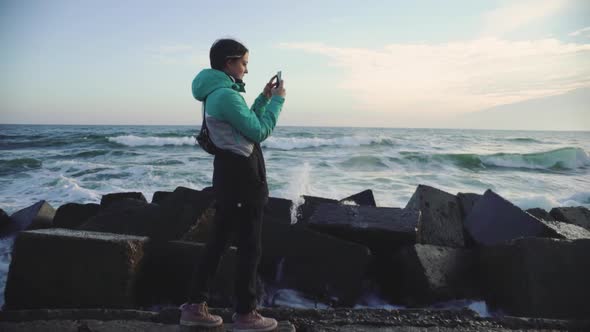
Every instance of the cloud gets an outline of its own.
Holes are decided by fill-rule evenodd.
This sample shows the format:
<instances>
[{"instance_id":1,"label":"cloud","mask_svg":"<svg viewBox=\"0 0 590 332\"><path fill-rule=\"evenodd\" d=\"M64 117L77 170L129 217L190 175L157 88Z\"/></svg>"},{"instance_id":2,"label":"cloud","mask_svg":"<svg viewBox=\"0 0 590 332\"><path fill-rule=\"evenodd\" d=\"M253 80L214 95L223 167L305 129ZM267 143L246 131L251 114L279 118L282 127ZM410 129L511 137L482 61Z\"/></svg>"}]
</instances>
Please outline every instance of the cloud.
<instances>
[{"instance_id":1,"label":"cloud","mask_svg":"<svg viewBox=\"0 0 590 332\"><path fill-rule=\"evenodd\" d=\"M560 94L579 88L590 86L590 44L564 43L555 39L546 39L526 41L511 41L495 38L483 38L478 40L433 44L391 44L378 49L333 47L322 43L282 43L279 47L323 55L330 59L329 65L342 68L345 78L337 87L348 91L354 96L362 108L389 113L406 114L442 114L468 112L521 101Z\"/></svg>"},{"instance_id":2,"label":"cloud","mask_svg":"<svg viewBox=\"0 0 590 332\"><path fill-rule=\"evenodd\" d=\"M564 7L569 2L566 0L531 0L527 1L520 1L517 3L511 2L509 5L492 10L483 14L483 20L484 24L483 29L483 36L501 36L507 33L518 29L530 23L550 16L556 13Z\"/></svg>"},{"instance_id":3,"label":"cloud","mask_svg":"<svg viewBox=\"0 0 590 332\"><path fill-rule=\"evenodd\" d=\"M573 37L583 35L590 36L590 27L587 27L580 29L570 33L568 35Z\"/></svg>"}]
</instances>

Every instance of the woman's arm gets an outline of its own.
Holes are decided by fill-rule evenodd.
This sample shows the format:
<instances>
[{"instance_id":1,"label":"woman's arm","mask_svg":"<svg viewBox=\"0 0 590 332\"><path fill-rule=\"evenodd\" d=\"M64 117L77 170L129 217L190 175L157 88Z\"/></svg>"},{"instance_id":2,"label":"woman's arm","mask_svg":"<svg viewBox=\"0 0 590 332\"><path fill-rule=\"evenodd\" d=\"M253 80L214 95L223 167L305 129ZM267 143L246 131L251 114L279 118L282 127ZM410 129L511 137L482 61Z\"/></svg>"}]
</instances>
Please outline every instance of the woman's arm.
<instances>
[{"instance_id":1,"label":"woman's arm","mask_svg":"<svg viewBox=\"0 0 590 332\"><path fill-rule=\"evenodd\" d=\"M275 127L285 99L281 96L275 95L271 97L270 101L261 111L260 106L260 95L257 99L259 105L253 104L254 112L249 109L243 97L236 91L229 89L223 89L215 99L215 106L209 104L209 107L215 107L222 111L221 114L222 120L227 121L243 135L252 141L259 143L263 141L271 134ZM258 112L255 110L258 105Z\"/></svg>"}]
</instances>

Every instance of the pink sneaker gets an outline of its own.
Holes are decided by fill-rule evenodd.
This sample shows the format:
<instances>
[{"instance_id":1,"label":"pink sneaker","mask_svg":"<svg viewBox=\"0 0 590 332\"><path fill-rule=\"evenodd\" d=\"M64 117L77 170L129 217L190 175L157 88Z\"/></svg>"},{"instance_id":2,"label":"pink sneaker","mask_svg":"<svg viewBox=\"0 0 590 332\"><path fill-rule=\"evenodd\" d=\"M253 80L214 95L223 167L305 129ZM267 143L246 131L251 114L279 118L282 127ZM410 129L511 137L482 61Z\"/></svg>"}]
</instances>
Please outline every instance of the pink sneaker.
<instances>
[{"instance_id":1,"label":"pink sneaker","mask_svg":"<svg viewBox=\"0 0 590 332\"><path fill-rule=\"evenodd\" d=\"M272 318L268 318L261 316L255 309L253 311L247 314L242 314L234 315L235 319L234 318L233 332L259 332L272 331L276 329L278 325L277 321Z\"/></svg>"},{"instance_id":2,"label":"pink sneaker","mask_svg":"<svg viewBox=\"0 0 590 332\"><path fill-rule=\"evenodd\" d=\"M194 304L184 303L180 308L181 312L180 321L180 325L188 326L207 327L217 327L222 325L223 321L220 316L209 314L206 302Z\"/></svg>"}]
</instances>

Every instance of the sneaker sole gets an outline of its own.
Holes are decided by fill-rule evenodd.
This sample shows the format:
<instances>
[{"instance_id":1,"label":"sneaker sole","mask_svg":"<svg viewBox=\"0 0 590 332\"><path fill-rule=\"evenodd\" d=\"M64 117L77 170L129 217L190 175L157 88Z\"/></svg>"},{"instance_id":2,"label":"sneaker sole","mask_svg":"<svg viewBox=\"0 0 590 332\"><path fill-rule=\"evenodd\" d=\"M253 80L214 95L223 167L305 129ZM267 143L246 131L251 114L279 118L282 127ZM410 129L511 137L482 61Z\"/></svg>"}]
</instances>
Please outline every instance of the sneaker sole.
<instances>
[{"instance_id":1,"label":"sneaker sole","mask_svg":"<svg viewBox=\"0 0 590 332\"><path fill-rule=\"evenodd\" d=\"M191 321L181 320L180 321L180 325L184 326L197 327L219 327L223 325L223 322L217 323L199 323Z\"/></svg>"}]
</instances>

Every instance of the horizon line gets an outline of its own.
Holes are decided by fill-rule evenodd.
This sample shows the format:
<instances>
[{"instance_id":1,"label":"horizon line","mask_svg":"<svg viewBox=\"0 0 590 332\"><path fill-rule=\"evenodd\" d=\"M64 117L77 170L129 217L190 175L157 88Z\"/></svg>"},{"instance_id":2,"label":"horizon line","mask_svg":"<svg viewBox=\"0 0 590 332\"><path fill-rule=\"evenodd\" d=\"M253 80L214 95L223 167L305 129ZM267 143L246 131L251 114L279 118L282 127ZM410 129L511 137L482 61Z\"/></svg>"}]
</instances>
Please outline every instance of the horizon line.
<instances>
[{"instance_id":1,"label":"horizon line","mask_svg":"<svg viewBox=\"0 0 590 332\"><path fill-rule=\"evenodd\" d=\"M376 129L410 129L433 130L459 130L488 131L523 131L534 132L539 131L562 132L590 132L590 129L585 130L575 129L570 129L566 130L560 129L508 129L486 128L472 128L450 127L382 127L360 126L357 127L353 126L342 126L336 125L332 126L314 125L278 125L275 127L300 127L323 128L353 128ZM179 127L188 127L192 126L200 128L200 124L119 124L69 124L47 123L0 123L0 126L7 126L11 125L20 126L118 126L125 127L135 126L158 127L166 126L170 127L174 126Z\"/></svg>"}]
</instances>

